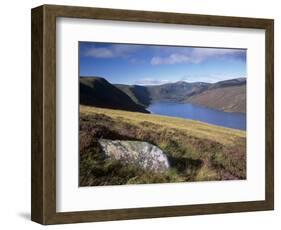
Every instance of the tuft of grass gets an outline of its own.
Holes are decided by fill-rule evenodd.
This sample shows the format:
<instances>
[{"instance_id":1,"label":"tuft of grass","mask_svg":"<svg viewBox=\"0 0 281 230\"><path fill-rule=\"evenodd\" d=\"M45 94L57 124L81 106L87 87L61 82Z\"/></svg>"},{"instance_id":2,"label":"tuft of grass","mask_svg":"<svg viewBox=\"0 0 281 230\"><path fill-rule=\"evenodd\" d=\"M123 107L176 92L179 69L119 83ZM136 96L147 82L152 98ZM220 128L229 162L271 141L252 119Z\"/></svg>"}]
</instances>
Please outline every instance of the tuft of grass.
<instances>
[{"instance_id":1,"label":"tuft of grass","mask_svg":"<svg viewBox=\"0 0 281 230\"><path fill-rule=\"evenodd\" d=\"M175 169L172 169L167 172L161 174L157 174L149 172L145 172L136 176L132 178L127 181L127 184L142 184L161 183L166 183L179 182L183 182L185 181L184 178L179 175Z\"/></svg>"},{"instance_id":2,"label":"tuft of grass","mask_svg":"<svg viewBox=\"0 0 281 230\"><path fill-rule=\"evenodd\" d=\"M214 169L212 169L206 165L204 165L197 174L194 179L194 181L208 181L219 180L220 178L217 173Z\"/></svg>"}]
</instances>

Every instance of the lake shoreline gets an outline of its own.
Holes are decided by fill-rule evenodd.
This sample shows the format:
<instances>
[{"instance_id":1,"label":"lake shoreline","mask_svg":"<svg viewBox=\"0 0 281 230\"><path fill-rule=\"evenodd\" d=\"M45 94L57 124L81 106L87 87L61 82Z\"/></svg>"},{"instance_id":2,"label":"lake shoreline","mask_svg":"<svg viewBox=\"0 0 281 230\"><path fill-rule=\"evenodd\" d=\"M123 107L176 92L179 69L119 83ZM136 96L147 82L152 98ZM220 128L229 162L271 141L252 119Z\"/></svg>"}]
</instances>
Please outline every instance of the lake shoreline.
<instances>
[{"instance_id":1,"label":"lake shoreline","mask_svg":"<svg viewBox=\"0 0 281 230\"><path fill-rule=\"evenodd\" d=\"M207 106L195 103L189 102L174 101L170 100L155 100L157 101L152 101L148 104L150 105L145 106L145 109L150 112L149 108L152 104L159 103L168 103L175 104L173 103L180 104L191 104L199 107L206 108L217 111L221 111L223 112L230 113L245 114L246 116L246 112L238 112L225 110L211 107L212 106Z\"/></svg>"},{"instance_id":2,"label":"lake shoreline","mask_svg":"<svg viewBox=\"0 0 281 230\"><path fill-rule=\"evenodd\" d=\"M151 114L155 114L173 117L177 117L186 119L190 119L207 123L209 124L216 125L228 128L232 128L242 130L246 130L246 113L238 112L228 112L191 103L181 103L169 101L155 101L146 108Z\"/></svg>"}]
</instances>

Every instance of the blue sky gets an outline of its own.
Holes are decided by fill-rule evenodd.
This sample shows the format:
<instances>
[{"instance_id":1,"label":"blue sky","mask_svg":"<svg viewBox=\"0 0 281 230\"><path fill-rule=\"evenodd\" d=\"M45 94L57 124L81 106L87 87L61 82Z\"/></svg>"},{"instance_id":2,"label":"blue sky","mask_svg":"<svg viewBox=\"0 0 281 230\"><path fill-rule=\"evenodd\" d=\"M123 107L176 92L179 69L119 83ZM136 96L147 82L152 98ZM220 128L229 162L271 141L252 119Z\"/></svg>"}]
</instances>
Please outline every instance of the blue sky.
<instances>
[{"instance_id":1,"label":"blue sky","mask_svg":"<svg viewBox=\"0 0 281 230\"><path fill-rule=\"evenodd\" d=\"M83 42L79 42L79 50L80 76L98 76L103 77L112 83L147 85L154 85L178 81L195 82L214 82L241 77L246 77L246 49L235 49L186 47L147 45L119 44L111 43Z\"/></svg>"}]
</instances>

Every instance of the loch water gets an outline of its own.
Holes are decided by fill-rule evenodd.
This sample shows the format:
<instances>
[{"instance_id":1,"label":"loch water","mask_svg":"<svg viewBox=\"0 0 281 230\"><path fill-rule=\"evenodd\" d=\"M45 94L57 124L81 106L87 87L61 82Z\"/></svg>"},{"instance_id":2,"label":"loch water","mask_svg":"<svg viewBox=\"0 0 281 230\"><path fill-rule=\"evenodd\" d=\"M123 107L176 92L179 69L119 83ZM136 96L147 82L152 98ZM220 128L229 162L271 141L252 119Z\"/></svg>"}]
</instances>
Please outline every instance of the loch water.
<instances>
[{"instance_id":1,"label":"loch water","mask_svg":"<svg viewBox=\"0 0 281 230\"><path fill-rule=\"evenodd\" d=\"M175 117L185 118L200 121L211 124L235 129L246 130L246 114L244 113L230 112L226 112L210 108L189 103L184 103L186 104L181 103L167 102L154 102L147 108L152 114L156 114Z\"/></svg>"}]
</instances>

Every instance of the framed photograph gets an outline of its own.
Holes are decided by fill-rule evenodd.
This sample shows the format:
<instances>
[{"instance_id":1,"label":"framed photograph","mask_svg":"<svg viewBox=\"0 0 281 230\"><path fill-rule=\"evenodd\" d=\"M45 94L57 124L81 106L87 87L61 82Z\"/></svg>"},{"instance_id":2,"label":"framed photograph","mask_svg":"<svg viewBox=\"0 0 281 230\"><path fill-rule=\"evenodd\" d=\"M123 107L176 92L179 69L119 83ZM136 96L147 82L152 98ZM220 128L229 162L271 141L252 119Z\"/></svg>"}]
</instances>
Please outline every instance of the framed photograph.
<instances>
[{"instance_id":1,"label":"framed photograph","mask_svg":"<svg viewBox=\"0 0 281 230\"><path fill-rule=\"evenodd\" d=\"M32 204L31 219L42 224L54 224L193 215L268 210L273 210L274 206L274 52L273 19L248 18L123 10L51 5L43 5L32 10Z\"/></svg>"}]
</instances>

